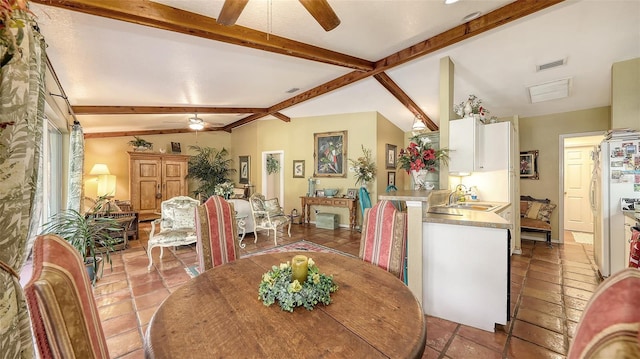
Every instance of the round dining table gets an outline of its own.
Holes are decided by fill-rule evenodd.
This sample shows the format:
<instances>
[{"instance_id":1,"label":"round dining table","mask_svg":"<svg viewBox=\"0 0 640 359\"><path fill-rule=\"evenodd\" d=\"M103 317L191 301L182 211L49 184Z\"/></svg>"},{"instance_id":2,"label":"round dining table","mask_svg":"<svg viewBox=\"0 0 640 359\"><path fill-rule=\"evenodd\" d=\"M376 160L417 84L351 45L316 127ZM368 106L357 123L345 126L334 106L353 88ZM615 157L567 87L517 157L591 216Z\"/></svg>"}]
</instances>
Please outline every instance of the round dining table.
<instances>
[{"instance_id":1,"label":"round dining table","mask_svg":"<svg viewBox=\"0 0 640 359\"><path fill-rule=\"evenodd\" d=\"M421 358L426 342L426 322L421 305L406 285L387 271L357 258L333 253L309 252L282 252L246 257L209 270L190 280L167 297L152 317L145 336L145 358L405 358ZM267 308L258 297L258 288L263 274L273 266L288 261L298 253L313 259L322 274L332 275L339 289L331 295L331 305L318 304L312 311L298 306L293 312L283 311L277 302Z\"/></svg>"}]
</instances>

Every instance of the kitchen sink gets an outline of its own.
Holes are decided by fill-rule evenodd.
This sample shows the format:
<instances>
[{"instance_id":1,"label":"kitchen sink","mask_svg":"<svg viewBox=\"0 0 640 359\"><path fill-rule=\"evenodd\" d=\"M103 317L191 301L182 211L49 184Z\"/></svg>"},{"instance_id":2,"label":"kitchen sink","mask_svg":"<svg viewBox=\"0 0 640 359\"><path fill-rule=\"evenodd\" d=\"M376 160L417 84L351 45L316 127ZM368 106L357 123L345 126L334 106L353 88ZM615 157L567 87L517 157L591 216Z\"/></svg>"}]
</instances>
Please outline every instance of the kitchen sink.
<instances>
[{"instance_id":1,"label":"kitchen sink","mask_svg":"<svg viewBox=\"0 0 640 359\"><path fill-rule=\"evenodd\" d=\"M428 212L437 213L447 213L450 209L463 210L484 211L489 212L496 209L500 206L495 204L489 203L467 202L458 203L449 205L442 205L431 207Z\"/></svg>"},{"instance_id":2,"label":"kitchen sink","mask_svg":"<svg viewBox=\"0 0 640 359\"><path fill-rule=\"evenodd\" d=\"M462 203L458 203L450 205L445 206L449 208L463 209L481 211L491 211L499 207L498 205L482 203L464 202Z\"/></svg>"}]
</instances>

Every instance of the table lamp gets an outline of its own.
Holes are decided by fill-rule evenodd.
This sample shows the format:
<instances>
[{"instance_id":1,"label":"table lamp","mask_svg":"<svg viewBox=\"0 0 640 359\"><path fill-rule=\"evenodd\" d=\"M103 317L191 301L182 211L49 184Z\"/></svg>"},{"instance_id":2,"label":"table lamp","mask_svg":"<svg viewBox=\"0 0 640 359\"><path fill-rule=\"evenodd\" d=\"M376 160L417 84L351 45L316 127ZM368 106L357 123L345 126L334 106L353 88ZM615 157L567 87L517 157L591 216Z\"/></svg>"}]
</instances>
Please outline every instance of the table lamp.
<instances>
[{"instance_id":1,"label":"table lamp","mask_svg":"<svg viewBox=\"0 0 640 359\"><path fill-rule=\"evenodd\" d=\"M93 166L89 174L97 176L97 196L111 198L115 196L116 190L116 176L111 174L106 164L102 164L98 163Z\"/></svg>"}]
</instances>

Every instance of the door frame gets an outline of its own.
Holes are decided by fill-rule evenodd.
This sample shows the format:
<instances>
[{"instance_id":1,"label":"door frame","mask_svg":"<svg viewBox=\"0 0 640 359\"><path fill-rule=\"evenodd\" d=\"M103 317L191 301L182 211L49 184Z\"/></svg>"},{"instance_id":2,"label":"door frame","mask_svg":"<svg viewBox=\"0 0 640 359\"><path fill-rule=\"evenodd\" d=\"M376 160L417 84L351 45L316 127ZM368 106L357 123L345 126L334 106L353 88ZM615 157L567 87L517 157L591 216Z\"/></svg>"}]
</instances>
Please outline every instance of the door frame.
<instances>
[{"instance_id":1,"label":"door frame","mask_svg":"<svg viewBox=\"0 0 640 359\"><path fill-rule=\"evenodd\" d=\"M604 135L602 131L597 131L595 132L590 132L567 134L563 134L559 135L559 147L558 151L559 167L559 188L560 190L558 194L558 226L559 224L558 231L559 243L564 243L564 197L565 189L564 182L565 184L564 161L565 139L579 137L602 136L604 140Z\"/></svg>"},{"instance_id":2,"label":"door frame","mask_svg":"<svg viewBox=\"0 0 640 359\"><path fill-rule=\"evenodd\" d=\"M280 176L279 203L282 208L285 208L284 183L285 178L284 175L284 150L275 150L271 151L263 151L261 158L261 168L262 188L261 193L266 194L267 190L267 181L268 177L266 161L268 155L277 155L280 163L280 169L279 174Z\"/></svg>"}]
</instances>

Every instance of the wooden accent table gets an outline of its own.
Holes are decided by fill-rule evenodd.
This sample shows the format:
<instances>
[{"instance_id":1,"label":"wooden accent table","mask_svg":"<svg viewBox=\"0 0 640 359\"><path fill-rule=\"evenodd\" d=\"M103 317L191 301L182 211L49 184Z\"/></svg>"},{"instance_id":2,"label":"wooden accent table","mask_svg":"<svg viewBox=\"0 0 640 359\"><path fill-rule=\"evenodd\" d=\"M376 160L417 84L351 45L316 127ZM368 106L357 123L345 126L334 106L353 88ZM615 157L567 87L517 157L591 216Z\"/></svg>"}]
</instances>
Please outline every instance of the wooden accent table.
<instances>
[{"instance_id":1,"label":"wooden accent table","mask_svg":"<svg viewBox=\"0 0 640 359\"><path fill-rule=\"evenodd\" d=\"M302 211L300 223L309 223L310 219L310 207L314 205L337 207L343 207L349 209L350 226L352 230L355 229L356 223L357 200L353 198L340 198L318 197L311 197L301 196L301 205Z\"/></svg>"},{"instance_id":2,"label":"wooden accent table","mask_svg":"<svg viewBox=\"0 0 640 359\"><path fill-rule=\"evenodd\" d=\"M426 321L421 306L408 288L390 273L359 259L332 253L308 252L283 252L247 257L209 270L186 283L165 299L151 319L145 338L145 358L364 358L420 358L425 348L426 338ZM258 298L258 288L262 275L274 265L290 260L296 253L312 257L323 273L333 276L340 289L332 295L332 302L329 306L318 305L311 312L300 306L291 313L281 310L277 303L267 308Z\"/></svg>"}]
</instances>

